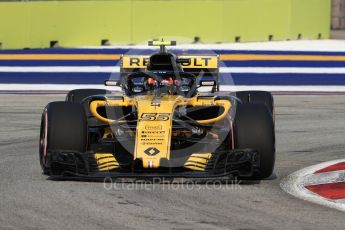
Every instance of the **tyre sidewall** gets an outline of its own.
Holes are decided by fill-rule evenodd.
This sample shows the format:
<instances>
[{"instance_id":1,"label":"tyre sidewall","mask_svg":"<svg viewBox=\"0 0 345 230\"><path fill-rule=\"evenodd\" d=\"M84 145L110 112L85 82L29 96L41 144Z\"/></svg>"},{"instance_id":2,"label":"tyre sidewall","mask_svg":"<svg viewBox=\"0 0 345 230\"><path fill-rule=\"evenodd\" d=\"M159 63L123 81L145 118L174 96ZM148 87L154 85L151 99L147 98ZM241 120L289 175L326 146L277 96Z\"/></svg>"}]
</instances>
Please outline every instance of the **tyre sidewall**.
<instances>
[{"instance_id":1,"label":"tyre sidewall","mask_svg":"<svg viewBox=\"0 0 345 230\"><path fill-rule=\"evenodd\" d=\"M47 105L43 112L41 122L40 147L40 160L42 168L44 172L48 169L45 161L45 157L48 150L65 150L81 152L85 152L87 149L87 123L85 113L82 105L74 103L66 102L52 102Z\"/></svg>"},{"instance_id":2,"label":"tyre sidewall","mask_svg":"<svg viewBox=\"0 0 345 230\"><path fill-rule=\"evenodd\" d=\"M274 125L271 113L265 105L261 104L238 104L236 110L236 114L234 122L234 134L235 148L240 149L254 149L259 152L260 160L260 172L255 175L258 179L262 179L268 177L272 174L274 168L275 158L275 134Z\"/></svg>"}]
</instances>

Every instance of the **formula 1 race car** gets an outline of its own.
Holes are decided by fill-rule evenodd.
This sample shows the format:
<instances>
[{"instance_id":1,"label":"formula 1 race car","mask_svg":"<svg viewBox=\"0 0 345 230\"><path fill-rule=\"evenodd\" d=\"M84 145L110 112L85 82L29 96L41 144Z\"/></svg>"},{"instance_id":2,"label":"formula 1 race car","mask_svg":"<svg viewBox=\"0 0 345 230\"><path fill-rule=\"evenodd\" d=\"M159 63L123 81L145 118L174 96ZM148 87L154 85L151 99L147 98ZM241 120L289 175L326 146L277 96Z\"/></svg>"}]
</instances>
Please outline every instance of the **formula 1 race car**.
<instances>
[{"instance_id":1,"label":"formula 1 race car","mask_svg":"<svg viewBox=\"0 0 345 230\"><path fill-rule=\"evenodd\" d=\"M269 92L257 91L219 92L218 55L176 55L167 51L166 46L177 42L152 41L148 45L160 47L160 51L149 56L141 56L123 55L121 59L120 81L108 80L104 83L110 87L121 87L121 91L114 91L99 89L80 89L69 91L65 101L50 102L44 109L41 122L39 153L40 163L44 173L52 177L83 178L110 178L182 177L205 178L237 176L244 179L261 179L269 177L273 173L275 158L275 138L273 97ZM209 93L198 92L200 87L211 88Z\"/></svg>"}]
</instances>

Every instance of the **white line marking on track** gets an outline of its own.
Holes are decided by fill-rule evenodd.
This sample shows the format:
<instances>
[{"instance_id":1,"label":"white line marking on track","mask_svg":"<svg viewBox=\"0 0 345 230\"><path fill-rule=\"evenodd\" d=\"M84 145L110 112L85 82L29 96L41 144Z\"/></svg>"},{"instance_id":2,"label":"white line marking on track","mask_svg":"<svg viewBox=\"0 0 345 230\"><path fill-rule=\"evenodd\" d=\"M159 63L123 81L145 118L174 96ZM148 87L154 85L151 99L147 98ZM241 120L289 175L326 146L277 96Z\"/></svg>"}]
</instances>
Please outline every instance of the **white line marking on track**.
<instances>
[{"instance_id":1,"label":"white line marking on track","mask_svg":"<svg viewBox=\"0 0 345 230\"><path fill-rule=\"evenodd\" d=\"M280 184L281 188L288 193L298 198L311 202L332 208L342 211L345 211L345 206L343 200L333 200L324 198L313 193L305 188L306 182L308 181L307 176L312 174L316 171L321 169L338 163L345 162L345 159L337 160L326 162L308 167L295 172L291 174L282 180Z\"/></svg>"}]
</instances>

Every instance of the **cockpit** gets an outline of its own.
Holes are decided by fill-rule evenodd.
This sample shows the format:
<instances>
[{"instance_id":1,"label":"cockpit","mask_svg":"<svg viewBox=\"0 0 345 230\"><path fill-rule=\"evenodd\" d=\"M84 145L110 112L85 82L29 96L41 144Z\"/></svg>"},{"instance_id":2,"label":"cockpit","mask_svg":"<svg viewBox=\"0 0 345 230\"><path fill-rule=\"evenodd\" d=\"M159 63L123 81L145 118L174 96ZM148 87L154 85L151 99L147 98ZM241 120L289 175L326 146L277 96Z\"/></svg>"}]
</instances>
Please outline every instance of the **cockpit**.
<instances>
[{"instance_id":1,"label":"cockpit","mask_svg":"<svg viewBox=\"0 0 345 230\"><path fill-rule=\"evenodd\" d=\"M192 74L184 72L156 71L143 71L141 72L136 72L132 73L125 78L125 82L122 82L122 85L125 86L125 92L128 96L143 95L153 95L158 96L166 94L171 95L181 95L185 97L191 97L195 95L197 87L196 84L196 76Z\"/></svg>"}]
</instances>

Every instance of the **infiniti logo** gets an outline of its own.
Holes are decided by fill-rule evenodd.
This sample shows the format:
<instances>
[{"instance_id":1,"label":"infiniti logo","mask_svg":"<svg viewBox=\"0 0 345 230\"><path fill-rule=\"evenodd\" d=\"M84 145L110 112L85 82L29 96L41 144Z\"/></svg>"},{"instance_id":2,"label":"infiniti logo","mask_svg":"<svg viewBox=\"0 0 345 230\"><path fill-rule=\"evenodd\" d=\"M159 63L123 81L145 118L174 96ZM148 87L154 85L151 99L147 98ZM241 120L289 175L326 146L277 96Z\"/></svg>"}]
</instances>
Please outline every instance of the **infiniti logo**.
<instances>
[{"instance_id":1,"label":"infiniti logo","mask_svg":"<svg viewBox=\"0 0 345 230\"><path fill-rule=\"evenodd\" d=\"M146 125L145 128L147 130L162 130L162 125Z\"/></svg>"}]
</instances>

